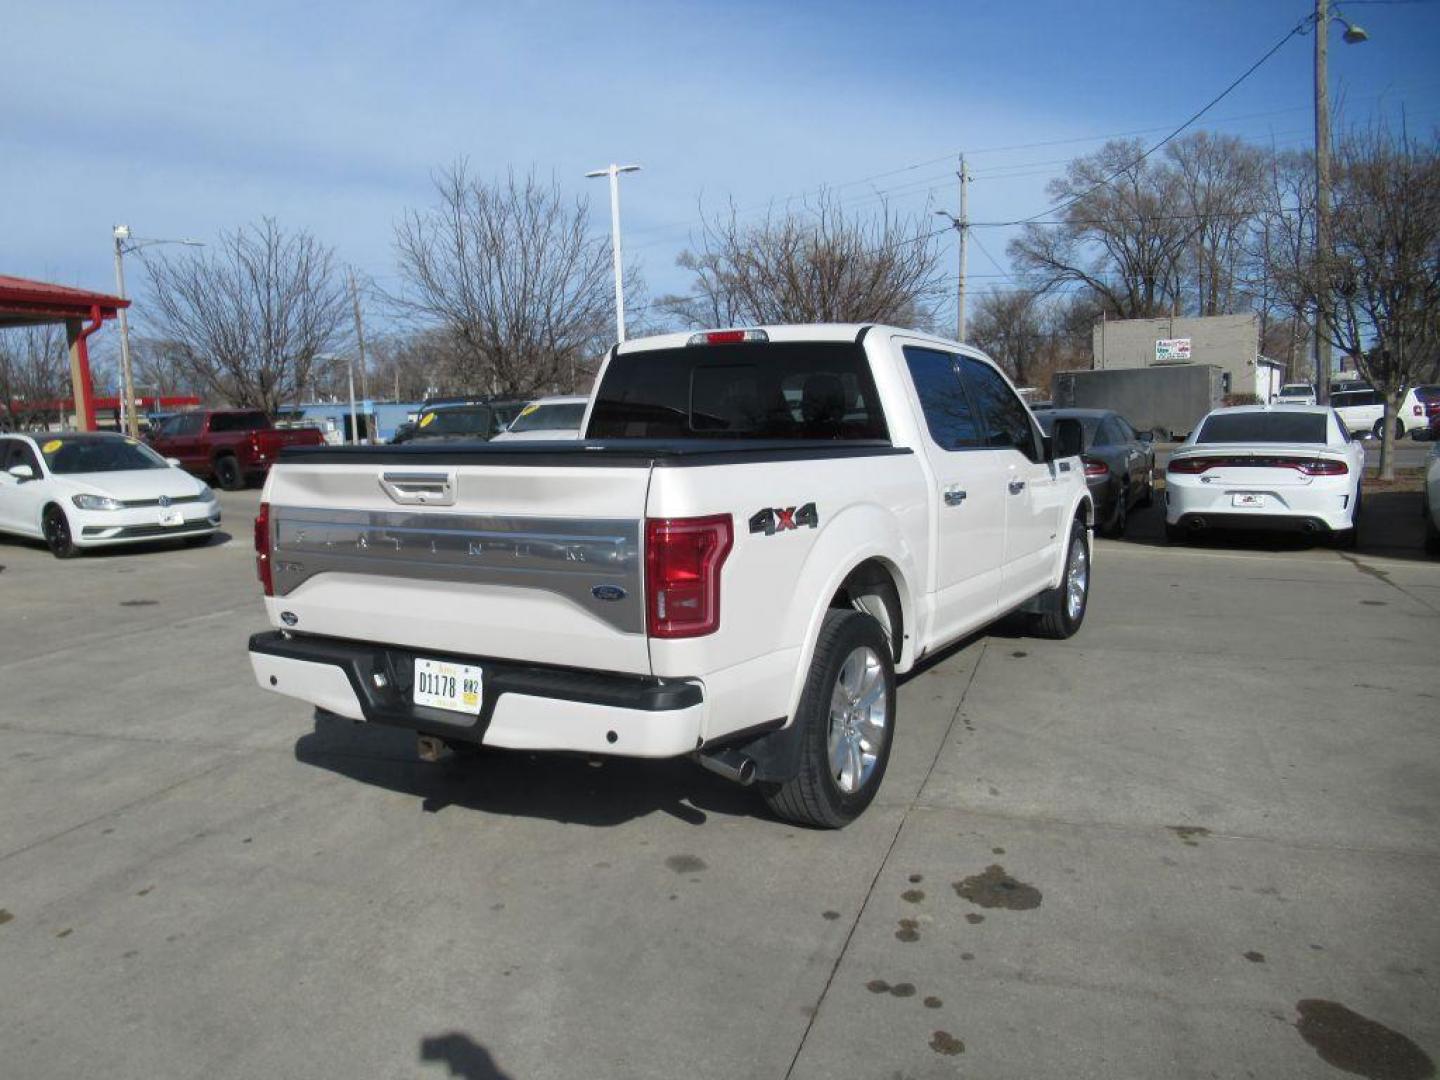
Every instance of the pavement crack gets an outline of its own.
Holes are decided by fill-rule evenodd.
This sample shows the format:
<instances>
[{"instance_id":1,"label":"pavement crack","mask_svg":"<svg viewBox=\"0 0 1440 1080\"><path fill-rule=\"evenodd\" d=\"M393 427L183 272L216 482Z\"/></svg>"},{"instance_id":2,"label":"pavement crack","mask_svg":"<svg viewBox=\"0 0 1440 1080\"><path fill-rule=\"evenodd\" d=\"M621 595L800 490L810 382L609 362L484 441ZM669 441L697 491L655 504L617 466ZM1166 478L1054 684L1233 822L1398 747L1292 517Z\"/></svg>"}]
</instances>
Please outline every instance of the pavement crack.
<instances>
[{"instance_id":1,"label":"pavement crack","mask_svg":"<svg viewBox=\"0 0 1440 1080\"><path fill-rule=\"evenodd\" d=\"M159 799L185 785L201 779L231 764L232 758L228 757L198 772L182 778L166 786L148 793L120 806L111 808L63 830L35 840L20 847L0 854L0 862L25 853L90 826L107 818Z\"/></svg>"},{"instance_id":2,"label":"pavement crack","mask_svg":"<svg viewBox=\"0 0 1440 1080\"><path fill-rule=\"evenodd\" d=\"M980 652L961 693L927 771L903 811L890 842L886 848L833 963L824 986L811 1011L807 1023L784 1075L785 1080L790 1080L832 985L864 915L909 819L934 772L941 755L948 744L959 716L985 656L989 640L981 642Z\"/></svg>"},{"instance_id":3,"label":"pavement crack","mask_svg":"<svg viewBox=\"0 0 1440 1080\"><path fill-rule=\"evenodd\" d=\"M1388 571L1384 570L1361 561L1359 557L1343 552L1337 552L1340 558L1351 564L1356 570L1365 575L1369 576L1394 589L1406 597L1435 614L1440 614L1440 610L1394 581Z\"/></svg>"}]
</instances>

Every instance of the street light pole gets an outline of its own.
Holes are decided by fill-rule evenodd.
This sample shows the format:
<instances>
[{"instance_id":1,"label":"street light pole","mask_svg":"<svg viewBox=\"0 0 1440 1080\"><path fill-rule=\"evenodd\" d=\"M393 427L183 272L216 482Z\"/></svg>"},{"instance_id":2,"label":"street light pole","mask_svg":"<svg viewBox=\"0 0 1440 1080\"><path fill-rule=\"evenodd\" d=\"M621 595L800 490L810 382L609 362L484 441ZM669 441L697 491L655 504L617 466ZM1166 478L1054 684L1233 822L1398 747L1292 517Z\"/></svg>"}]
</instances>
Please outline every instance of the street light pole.
<instances>
[{"instance_id":1,"label":"street light pole","mask_svg":"<svg viewBox=\"0 0 1440 1080\"><path fill-rule=\"evenodd\" d=\"M1348 45L1367 41L1368 35L1362 28L1331 12L1328 0L1316 0L1313 31L1315 35L1314 81L1316 207L1315 244L1317 257L1323 269L1330 253L1330 159L1331 143L1328 89L1328 43L1329 25L1333 17L1345 27L1343 39ZM1331 378L1331 346L1324 332L1323 304L1329 300L1317 291L1315 321L1316 351L1316 401L1321 404L1328 404Z\"/></svg>"},{"instance_id":2,"label":"street light pole","mask_svg":"<svg viewBox=\"0 0 1440 1080\"><path fill-rule=\"evenodd\" d=\"M139 439L138 417L135 410L131 358L129 345L128 322L125 306L119 306L118 313L120 331L123 409L127 431L131 438ZM126 299L123 265L123 241L129 238L129 226L117 225L113 228L114 254L117 294L120 299Z\"/></svg>"},{"instance_id":3,"label":"street light pole","mask_svg":"<svg viewBox=\"0 0 1440 1080\"><path fill-rule=\"evenodd\" d=\"M190 239L170 240L133 238L128 225L119 224L112 227L117 294L120 299L126 299L123 263L123 254L138 251L145 247L163 244L178 244L189 246L204 247L203 242ZM122 391L124 396L123 409L128 433L133 438L139 438L138 417L136 410L126 308L121 306L118 313L121 341Z\"/></svg>"},{"instance_id":4,"label":"street light pole","mask_svg":"<svg viewBox=\"0 0 1440 1080\"><path fill-rule=\"evenodd\" d=\"M622 173L640 171L641 165L618 165L613 163L604 169L591 171L585 174L587 178L609 177L612 228L612 246L614 277L617 340L622 343L625 339L624 302L623 297L623 270L621 249L618 176Z\"/></svg>"}]
</instances>

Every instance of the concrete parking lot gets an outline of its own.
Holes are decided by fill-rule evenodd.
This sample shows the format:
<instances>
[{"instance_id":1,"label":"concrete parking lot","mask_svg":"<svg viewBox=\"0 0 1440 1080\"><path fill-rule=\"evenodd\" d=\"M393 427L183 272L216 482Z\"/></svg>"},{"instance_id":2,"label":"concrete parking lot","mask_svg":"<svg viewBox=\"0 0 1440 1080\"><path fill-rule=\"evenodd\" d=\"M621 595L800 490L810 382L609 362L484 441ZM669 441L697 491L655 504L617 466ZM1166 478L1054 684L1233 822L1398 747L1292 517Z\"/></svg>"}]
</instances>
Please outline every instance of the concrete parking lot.
<instances>
[{"instance_id":1,"label":"concrete parking lot","mask_svg":"<svg viewBox=\"0 0 1440 1080\"><path fill-rule=\"evenodd\" d=\"M507 755L426 766L405 735L323 718L252 686L244 639L264 625L249 545L254 491L224 496L228 538L202 549L119 552L61 564L39 547L0 539L0 1070L6 1077L708 1077L725 1078L1426 1077L1440 1047L1440 563L1423 559L1414 494L1376 495L1358 553L1232 538L1180 549L1163 546L1155 510L1136 520L1126 541L1098 543L1091 612L1071 642L1031 640L1006 624L957 648L902 684L897 749L877 804L849 830L814 833L769 819L752 795L693 766Z\"/></svg>"}]
</instances>

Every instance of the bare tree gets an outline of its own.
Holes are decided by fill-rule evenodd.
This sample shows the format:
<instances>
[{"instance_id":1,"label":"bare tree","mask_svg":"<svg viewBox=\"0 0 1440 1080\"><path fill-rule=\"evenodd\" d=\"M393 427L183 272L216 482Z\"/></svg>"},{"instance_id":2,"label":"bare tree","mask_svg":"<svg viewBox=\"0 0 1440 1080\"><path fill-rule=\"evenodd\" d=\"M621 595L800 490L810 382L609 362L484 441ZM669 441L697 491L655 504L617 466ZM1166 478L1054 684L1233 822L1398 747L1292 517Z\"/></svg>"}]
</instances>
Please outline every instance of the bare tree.
<instances>
[{"instance_id":1,"label":"bare tree","mask_svg":"<svg viewBox=\"0 0 1440 1080\"><path fill-rule=\"evenodd\" d=\"M943 283L938 270L937 232L924 218L895 215L883 203L878 213L867 218L848 215L835 195L824 193L798 211L768 214L756 224L742 224L732 203L727 214L706 220L695 250L682 253L677 264L695 274L691 295L661 297L656 306L688 326L731 326L748 324L879 321L914 326L929 326Z\"/></svg>"},{"instance_id":2,"label":"bare tree","mask_svg":"<svg viewBox=\"0 0 1440 1080\"><path fill-rule=\"evenodd\" d=\"M1025 289L1003 290L992 288L980 297L973 315L968 336L971 342L1003 366L1018 385L1030 385L1050 341L1050 335L1044 321L1043 301L1034 292Z\"/></svg>"},{"instance_id":3,"label":"bare tree","mask_svg":"<svg viewBox=\"0 0 1440 1080\"><path fill-rule=\"evenodd\" d=\"M0 418L8 428L21 429L49 422L64 415L53 403L69 394L68 350L63 326L55 323L0 329Z\"/></svg>"},{"instance_id":4,"label":"bare tree","mask_svg":"<svg viewBox=\"0 0 1440 1080\"><path fill-rule=\"evenodd\" d=\"M1195 221L1184 209L1185 193L1176 171L1142 156L1143 146L1137 141L1111 141L1094 154L1071 161L1064 177L1051 181L1047 193L1063 208L1056 223L1029 223L1008 248L1010 256L1033 289L1042 294L1066 285L1080 284L1100 298L1107 313L1120 318L1143 318L1180 310L1182 261L1197 232Z\"/></svg>"},{"instance_id":5,"label":"bare tree","mask_svg":"<svg viewBox=\"0 0 1440 1080\"><path fill-rule=\"evenodd\" d=\"M455 354L451 376L465 389L523 397L564 382L609 344L613 317L609 238L590 235L586 200L567 201L555 182L541 183L533 173L492 184L471 177L463 161L433 178L439 203L428 209L409 212L395 230L395 247L404 288L392 299L403 314L443 329Z\"/></svg>"},{"instance_id":6,"label":"bare tree","mask_svg":"<svg viewBox=\"0 0 1440 1080\"><path fill-rule=\"evenodd\" d=\"M1394 478L1393 447L1399 403L1407 390L1432 369L1440 348L1440 136L1423 143L1377 128L1345 138L1335 152L1332 175L1332 250L1311 260L1296 291L1307 291L1319 298L1321 330L1336 348L1357 358L1358 369L1385 397L1380 473L1382 479Z\"/></svg>"},{"instance_id":7,"label":"bare tree","mask_svg":"<svg viewBox=\"0 0 1440 1080\"><path fill-rule=\"evenodd\" d=\"M1314 248L1314 159L1309 153L1290 151L1268 156L1262 206L1250 239L1248 287L1261 321L1262 353L1276 359L1285 358L1289 380L1299 381L1309 366L1304 362L1313 341L1309 316L1313 306L1303 271Z\"/></svg>"},{"instance_id":8,"label":"bare tree","mask_svg":"<svg viewBox=\"0 0 1440 1080\"><path fill-rule=\"evenodd\" d=\"M153 334L173 344L173 353L212 396L243 406L271 411L304 397L317 361L346 342L349 313L348 298L331 250L304 230L286 233L274 219L268 218L223 235L213 252L150 257L146 261L151 296L145 320Z\"/></svg>"},{"instance_id":9,"label":"bare tree","mask_svg":"<svg viewBox=\"0 0 1440 1080\"><path fill-rule=\"evenodd\" d=\"M1236 137L1200 131L1186 136L1166 146L1166 159L1177 180L1182 200L1175 211L1189 216L1190 235L1182 283L1189 309L1203 316L1232 313L1247 300L1242 294L1248 242L1263 204L1267 159L1266 152Z\"/></svg>"}]
</instances>

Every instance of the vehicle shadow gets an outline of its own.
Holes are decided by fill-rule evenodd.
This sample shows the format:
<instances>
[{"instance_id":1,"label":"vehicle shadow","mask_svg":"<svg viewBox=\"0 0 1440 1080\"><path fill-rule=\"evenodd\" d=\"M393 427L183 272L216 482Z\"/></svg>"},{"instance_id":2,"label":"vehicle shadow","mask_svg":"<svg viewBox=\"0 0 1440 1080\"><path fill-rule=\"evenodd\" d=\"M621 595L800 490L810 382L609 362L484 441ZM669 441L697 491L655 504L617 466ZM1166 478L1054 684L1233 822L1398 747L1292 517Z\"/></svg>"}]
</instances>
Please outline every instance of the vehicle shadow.
<instances>
[{"instance_id":1,"label":"vehicle shadow","mask_svg":"<svg viewBox=\"0 0 1440 1080\"><path fill-rule=\"evenodd\" d=\"M414 732L357 722L316 709L313 731L299 737L294 748L297 761L417 799L423 812L436 813L451 807L497 815L527 817L600 827L613 826L660 811L694 826L706 825L710 814L773 820L758 793L715 776L687 759L649 760L489 749L432 763L418 760Z\"/></svg>"},{"instance_id":2,"label":"vehicle shadow","mask_svg":"<svg viewBox=\"0 0 1440 1080\"><path fill-rule=\"evenodd\" d=\"M1381 556L1388 558L1435 561L1425 550L1425 527L1421 512L1421 498L1419 492L1376 490L1365 491L1358 538L1355 547L1338 549L1347 554ZM1182 545L1171 544L1166 540L1163 504L1158 500L1152 507L1133 510L1124 536L1114 542L1160 547L1192 548L1257 552L1293 552L1319 548L1334 548L1331 542L1297 533L1284 533L1222 529L1207 530L1193 535Z\"/></svg>"},{"instance_id":3,"label":"vehicle shadow","mask_svg":"<svg viewBox=\"0 0 1440 1080\"><path fill-rule=\"evenodd\" d=\"M510 1074L502 1072L487 1049L462 1032L449 1032L442 1035L423 1037L419 1047L419 1061L424 1062L442 1062L448 1067L449 1075L467 1080L511 1080Z\"/></svg>"},{"instance_id":4,"label":"vehicle shadow","mask_svg":"<svg viewBox=\"0 0 1440 1080\"><path fill-rule=\"evenodd\" d=\"M188 545L181 540L160 540L85 549L79 557L86 560L124 559L131 557L190 549L195 550L220 546L234 539L232 535L222 529L205 538L207 542ZM11 547L27 549L48 554L48 547L42 539L0 532L0 548Z\"/></svg>"}]
</instances>

